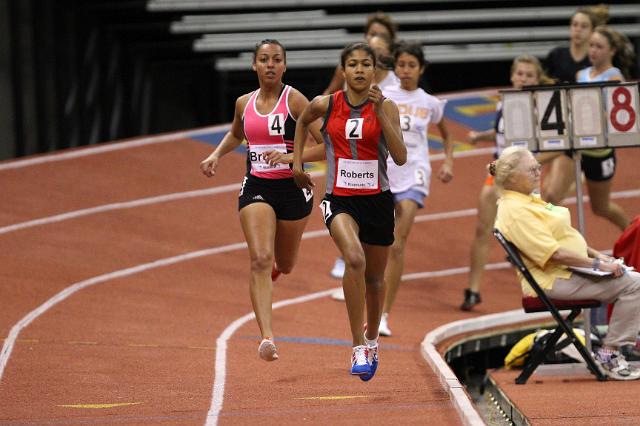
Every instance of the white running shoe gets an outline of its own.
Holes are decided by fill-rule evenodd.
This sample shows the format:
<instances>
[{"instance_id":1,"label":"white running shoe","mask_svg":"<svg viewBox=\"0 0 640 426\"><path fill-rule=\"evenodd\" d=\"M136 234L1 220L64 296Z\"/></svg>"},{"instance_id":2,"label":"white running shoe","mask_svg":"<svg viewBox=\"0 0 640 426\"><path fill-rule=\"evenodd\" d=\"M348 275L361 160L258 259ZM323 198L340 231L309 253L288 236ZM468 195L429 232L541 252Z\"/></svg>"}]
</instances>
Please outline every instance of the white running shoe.
<instances>
[{"instance_id":1,"label":"white running shoe","mask_svg":"<svg viewBox=\"0 0 640 426\"><path fill-rule=\"evenodd\" d=\"M379 347L377 343L372 347L367 345L368 353L368 360L370 367L370 373L359 376L361 380L366 381L364 382L371 380L377 371L379 358L378 351Z\"/></svg>"},{"instance_id":2,"label":"white running shoe","mask_svg":"<svg viewBox=\"0 0 640 426\"><path fill-rule=\"evenodd\" d=\"M272 339L268 338L264 338L261 342L258 350L260 358L266 361L273 361L278 359L277 349Z\"/></svg>"},{"instance_id":3,"label":"white running shoe","mask_svg":"<svg viewBox=\"0 0 640 426\"><path fill-rule=\"evenodd\" d=\"M331 297L335 300L341 301L345 301L345 297L344 292L342 288L340 288L336 290L331 294Z\"/></svg>"},{"instance_id":4,"label":"white running shoe","mask_svg":"<svg viewBox=\"0 0 640 426\"><path fill-rule=\"evenodd\" d=\"M359 346L353 347L352 357L351 364L352 362L351 371L351 375L370 375L371 371L371 366L369 363L369 350L366 345L361 345Z\"/></svg>"},{"instance_id":5,"label":"white running shoe","mask_svg":"<svg viewBox=\"0 0 640 426\"><path fill-rule=\"evenodd\" d=\"M631 366L621 354L617 351L613 351L609 353L605 350L601 350L596 353L595 360L600 366L605 375L615 380L636 380L640 379L640 370L634 366Z\"/></svg>"},{"instance_id":6,"label":"white running shoe","mask_svg":"<svg viewBox=\"0 0 640 426\"><path fill-rule=\"evenodd\" d=\"M330 271L330 275L334 278L339 279L343 278L345 271L345 265L344 261L342 257L338 257L335 262L332 270Z\"/></svg>"},{"instance_id":7,"label":"white running shoe","mask_svg":"<svg viewBox=\"0 0 640 426\"><path fill-rule=\"evenodd\" d=\"M383 313L381 317L380 324L378 329L379 335L388 337L392 335L391 331L388 326L388 313Z\"/></svg>"}]
</instances>

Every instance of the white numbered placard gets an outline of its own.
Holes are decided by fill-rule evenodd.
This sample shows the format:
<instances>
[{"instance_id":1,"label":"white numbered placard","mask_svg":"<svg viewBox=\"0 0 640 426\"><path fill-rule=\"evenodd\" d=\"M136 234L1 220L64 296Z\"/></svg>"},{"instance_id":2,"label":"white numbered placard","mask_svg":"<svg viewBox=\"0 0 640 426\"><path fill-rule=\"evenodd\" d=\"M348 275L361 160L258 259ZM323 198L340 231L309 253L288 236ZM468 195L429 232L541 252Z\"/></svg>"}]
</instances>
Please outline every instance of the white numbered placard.
<instances>
[{"instance_id":1,"label":"white numbered placard","mask_svg":"<svg viewBox=\"0 0 640 426\"><path fill-rule=\"evenodd\" d=\"M604 107L601 87L586 87L584 88L573 88L569 90L572 124L573 148L580 149L584 149L602 147L606 145L606 141L604 131Z\"/></svg>"},{"instance_id":2,"label":"white numbered placard","mask_svg":"<svg viewBox=\"0 0 640 426\"><path fill-rule=\"evenodd\" d=\"M609 146L640 146L640 96L638 82L629 83L593 85L583 87L579 85L536 88L525 90L502 90L504 128L506 144L526 147L532 151L549 151L573 149L596 149Z\"/></svg>"},{"instance_id":3,"label":"white numbered placard","mask_svg":"<svg viewBox=\"0 0 640 426\"><path fill-rule=\"evenodd\" d=\"M639 120L640 122L639 109L638 83L630 83L616 86L608 86L604 88L606 103L606 119L608 135L608 146L640 146Z\"/></svg>"},{"instance_id":4,"label":"white numbered placard","mask_svg":"<svg viewBox=\"0 0 640 426\"><path fill-rule=\"evenodd\" d=\"M540 151L544 151L565 150L570 148L568 134L568 122L566 90L557 89L538 90L534 94L536 105L536 127L537 135L539 140L538 147Z\"/></svg>"},{"instance_id":5,"label":"white numbered placard","mask_svg":"<svg viewBox=\"0 0 640 426\"><path fill-rule=\"evenodd\" d=\"M531 92L509 91L502 92L504 130L505 142L507 146L515 145L525 147L532 151L538 151L538 146L535 131L534 109Z\"/></svg>"},{"instance_id":6,"label":"white numbered placard","mask_svg":"<svg viewBox=\"0 0 640 426\"><path fill-rule=\"evenodd\" d=\"M364 118L359 118L353 118L347 119L345 127L345 137L347 140L352 139L363 139L363 128Z\"/></svg>"},{"instance_id":7,"label":"white numbered placard","mask_svg":"<svg viewBox=\"0 0 640 426\"><path fill-rule=\"evenodd\" d=\"M279 136L285 134L285 118L283 113L278 113L274 114L268 114L268 130L270 136Z\"/></svg>"}]
</instances>

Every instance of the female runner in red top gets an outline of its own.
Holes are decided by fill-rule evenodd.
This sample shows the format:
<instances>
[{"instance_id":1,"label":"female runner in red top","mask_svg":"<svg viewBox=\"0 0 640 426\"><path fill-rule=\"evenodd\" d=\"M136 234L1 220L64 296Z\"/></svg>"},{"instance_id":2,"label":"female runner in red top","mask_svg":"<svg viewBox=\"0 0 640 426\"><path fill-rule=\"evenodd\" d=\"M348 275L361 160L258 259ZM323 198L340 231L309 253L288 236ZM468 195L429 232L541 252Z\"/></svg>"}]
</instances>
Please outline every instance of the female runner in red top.
<instances>
[{"instance_id":1,"label":"female runner in red top","mask_svg":"<svg viewBox=\"0 0 640 426\"><path fill-rule=\"evenodd\" d=\"M231 128L218 146L200 165L202 172L209 177L214 176L221 157L237 148L246 137L247 143L247 171L239 196L239 210L242 227L248 246L251 264L250 291L252 304L262 337L258 352L262 360L271 361L278 358L272 330L272 282L281 273L289 273L295 264L302 235L313 204L313 194L311 190L298 188L294 182L291 169L286 165L270 165L265 160L265 152L272 150L284 153L292 151L295 121L310 102L300 92L282 83L282 77L286 69L286 51L278 41L267 39L257 44L254 54L253 69L258 74L259 90L241 96L236 101L234 117ZM311 125L312 133L320 142L319 122Z\"/></svg>"},{"instance_id":2,"label":"female runner in red top","mask_svg":"<svg viewBox=\"0 0 640 426\"><path fill-rule=\"evenodd\" d=\"M376 64L376 55L367 43L354 43L344 49L340 59L348 89L326 96L316 97L305 109L297 121L295 137L293 175L300 188L311 190L313 185L309 175L303 171L302 157L309 124L324 116L323 133L327 163L326 195L320 205L326 225L346 264L343 285L353 342L352 364L351 373L366 381L372 378L378 366L378 329L384 295L383 280L389 247L393 243L394 221L394 206L386 171L386 160L389 153L398 166L406 162L407 152L403 141L397 105L384 97L379 87L372 85ZM363 333L362 328L366 303L368 329Z\"/></svg>"}]
</instances>

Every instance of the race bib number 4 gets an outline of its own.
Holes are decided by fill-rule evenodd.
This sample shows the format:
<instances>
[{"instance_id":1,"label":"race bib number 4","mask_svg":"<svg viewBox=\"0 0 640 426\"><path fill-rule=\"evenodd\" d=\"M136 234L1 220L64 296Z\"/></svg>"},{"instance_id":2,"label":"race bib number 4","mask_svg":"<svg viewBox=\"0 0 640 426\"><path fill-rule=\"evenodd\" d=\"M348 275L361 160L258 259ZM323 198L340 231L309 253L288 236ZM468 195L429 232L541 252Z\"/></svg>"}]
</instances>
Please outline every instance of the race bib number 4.
<instances>
[{"instance_id":1,"label":"race bib number 4","mask_svg":"<svg viewBox=\"0 0 640 426\"><path fill-rule=\"evenodd\" d=\"M337 175L336 186L340 188L351 189L378 189L378 160L356 160L340 158L338 161L338 171Z\"/></svg>"},{"instance_id":2,"label":"race bib number 4","mask_svg":"<svg viewBox=\"0 0 640 426\"><path fill-rule=\"evenodd\" d=\"M250 145L249 155L251 164L252 170L259 172L266 172L276 170L281 170L289 168L287 164L279 163L273 166L269 165L264 158L264 153L271 151L277 151L281 153L287 153L286 144L266 144L264 145Z\"/></svg>"},{"instance_id":3,"label":"race bib number 4","mask_svg":"<svg viewBox=\"0 0 640 426\"><path fill-rule=\"evenodd\" d=\"M268 115L268 130L270 136L280 136L285 134L285 119L284 114L280 113L272 114Z\"/></svg>"}]
</instances>

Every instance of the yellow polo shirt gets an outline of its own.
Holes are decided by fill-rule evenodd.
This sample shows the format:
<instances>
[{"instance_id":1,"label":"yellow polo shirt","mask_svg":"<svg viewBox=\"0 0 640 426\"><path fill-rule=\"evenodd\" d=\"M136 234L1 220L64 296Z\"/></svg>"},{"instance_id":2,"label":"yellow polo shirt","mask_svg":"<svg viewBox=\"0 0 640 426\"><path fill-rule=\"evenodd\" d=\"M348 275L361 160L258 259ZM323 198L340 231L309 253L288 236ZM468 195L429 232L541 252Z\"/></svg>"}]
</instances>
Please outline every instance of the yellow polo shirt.
<instances>
[{"instance_id":1,"label":"yellow polo shirt","mask_svg":"<svg viewBox=\"0 0 640 426\"><path fill-rule=\"evenodd\" d=\"M497 217L495 225L505 237L519 249L525 264L535 279L543 289L551 288L556 278L568 279L571 275L571 271L567 267L549 261L550 257L561 247L588 258L587 246L586 242L581 234L571 226L570 212L567 208L553 205L544 201L537 195L527 195L514 191L504 190L498 201ZM524 295L536 296L524 277L518 272Z\"/></svg>"}]
</instances>

